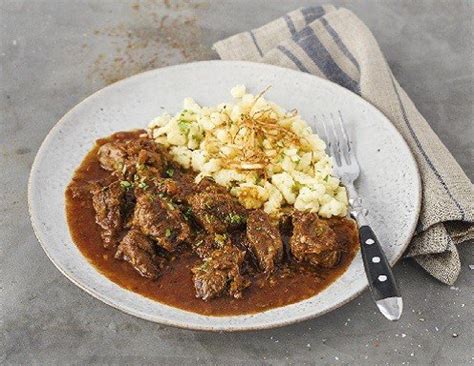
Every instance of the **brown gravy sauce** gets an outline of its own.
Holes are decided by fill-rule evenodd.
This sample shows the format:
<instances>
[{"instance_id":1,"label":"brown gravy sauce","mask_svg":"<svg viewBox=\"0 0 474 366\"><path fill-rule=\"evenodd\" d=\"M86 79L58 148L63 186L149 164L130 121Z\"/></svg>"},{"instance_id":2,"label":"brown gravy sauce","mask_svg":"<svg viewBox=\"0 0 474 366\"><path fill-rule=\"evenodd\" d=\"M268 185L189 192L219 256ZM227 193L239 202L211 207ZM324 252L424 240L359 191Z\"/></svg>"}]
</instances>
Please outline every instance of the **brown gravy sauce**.
<instances>
[{"instance_id":1,"label":"brown gravy sauce","mask_svg":"<svg viewBox=\"0 0 474 366\"><path fill-rule=\"evenodd\" d=\"M196 313L208 315L234 315L255 313L290 304L312 297L328 286L346 271L358 249L358 241L356 231L352 222L348 220L339 220L334 230L346 249L338 266L329 270L317 270L303 265L285 264L278 270L264 286L260 287L261 278L257 277L252 280L253 284L243 292L241 300L223 296L206 302L195 297L191 268L198 259L189 249L173 258L158 280L149 280L139 275L127 262L114 259L114 251L103 247L99 229L95 222L95 214L92 204L92 200L87 188L88 182L101 180L111 174L100 167L97 157L98 148L106 142L115 139L124 139L137 136L141 131L116 133L109 138L98 140L96 145L86 156L77 170L65 193L67 221L74 242L82 253L97 270L109 279L124 288L165 304Z\"/></svg>"}]
</instances>

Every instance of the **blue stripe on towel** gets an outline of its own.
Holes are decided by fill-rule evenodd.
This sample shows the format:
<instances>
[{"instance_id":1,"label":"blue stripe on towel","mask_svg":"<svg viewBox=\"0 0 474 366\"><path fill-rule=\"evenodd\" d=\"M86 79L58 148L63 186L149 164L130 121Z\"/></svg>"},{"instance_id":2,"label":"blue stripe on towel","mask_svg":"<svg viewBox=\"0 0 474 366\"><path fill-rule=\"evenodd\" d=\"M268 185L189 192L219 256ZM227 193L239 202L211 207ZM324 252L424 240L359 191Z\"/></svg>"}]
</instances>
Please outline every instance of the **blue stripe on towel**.
<instances>
[{"instance_id":1,"label":"blue stripe on towel","mask_svg":"<svg viewBox=\"0 0 474 366\"><path fill-rule=\"evenodd\" d=\"M449 188L436 168L424 150L409 121L397 87L396 86L393 74L391 74L391 81L399 103L404 121L409 130L410 133L422 155L433 172L449 196L455 204L461 214L461 220L465 220L465 213L461 205L457 201L450 191Z\"/></svg>"},{"instance_id":2,"label":"blue stripe on towel","mask_svg":"<svg viewBox=\"0 0 474 366\"><path fill-rule=\"evenodd\" d=\"M254 44L256 48L260 55L261 56L263 56L263 53L260 47L257 42L256 38L252 30L249 31L249 32L253 41Z\"/></svg>"},{"instance_id":3,"label":"blue stripe on towel","mask_svg":"<svg viewBox=\"0 0 474 366\"><path fill-rule=\"evenodd\" d=\"M340 49L343 54L353 63L356 68L360 71L360 66L358 62L343 42L336 31L332 27L325 18L321 18L320 20L323 25L326 29L329 34L330 34L334 41Z\"/></svg>"},{"instance_id":4,"label":"blue stripe on towel","mask_svg":"<svg viewBox=\"0 0 474 366\"><path fill-rule=\"evenodd\" d=\"M302 13L305 20L306 25L307 25L325 14L325 11L323 7L319 6L311 7L305 7L301 9L301 13Z\"/></svg>"},{"instance_id":5,"label":"blue stripe on towel","mask_svg":"<svg viewBox=\"0 0 474 366\"><path fill-rule=\"evenodd\" d=\"M286 15L283 17L292 36L296 33L296 29L292 20L288 15Z\"/></svg>"},{"instance_id":6,"label":"blue stripe on towel","mask_svg":"<svg viewBox=\"0 0 474 366\"><path fill-rule=\"evenodd\" d=\"M277 48L289 58L299 69L299 70L304 72L309 73L309 71L297 57L289 50L283 46L277 46Z\"/></svg>"},{"instance_id":7,"label":"blue stripe on towel","mask_svg":"<svg viewBox=\"0 0 474 366\"><path fill-rule=\"evenodd\" d=\"M302 31L296 34L293 38L294 40L305 52L320 69L328 79L360 95L360 88L358 83L349 76L338 66L324 46L318 38L311 27L305 27Z\"/></svg>"}]
</instances>

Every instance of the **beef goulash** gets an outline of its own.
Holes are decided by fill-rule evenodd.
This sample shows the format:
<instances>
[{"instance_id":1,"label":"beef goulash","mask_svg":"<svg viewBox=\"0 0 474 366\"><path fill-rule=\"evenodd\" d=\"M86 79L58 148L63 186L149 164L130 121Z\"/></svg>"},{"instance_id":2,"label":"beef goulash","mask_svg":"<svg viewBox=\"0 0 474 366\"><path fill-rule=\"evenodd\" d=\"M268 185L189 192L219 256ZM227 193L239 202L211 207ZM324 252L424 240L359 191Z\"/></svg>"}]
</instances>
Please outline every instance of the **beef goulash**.
<instances>
[{"instance_id":1,"label":"beef goulash","mask_svg":"<svg viewBox=\"0 0 474 366\"><path fill-rule=\"evenodd\" d=\"M173 161L165 150L156 144L143 131L119 132L97 142L96 146L86 157L74 176L66 192L68 221L74 241L92 264L113 281L124 287L161 302L198 313L218 315L251 313L299 301L318 293L342 273L351 261L357 248L357 235L353 220L336 217L324 219L311 212L290 211L276 221L261 209L246 209L223 187L208 177L195 184L194 173L182 168Z\"/></svg>"},{"instance_id":2,"label":"beef goulash","mask_svg":"<svg viewBox=\"0 0 474 366\"><path fill-rule=\"evenodd\" d=\"M171 306L207 315L233 315L254 313L297 302L315 295L334 281L347 269L358 248L357 227L347 215L347 192L332 172L331 158L325 153L325 145L295 110L288 112L274 103L266 101L262 93L255 96L247 93L245 87L239 86L231 90L237 104L226 103L213 107L202 107L189 98L185 100L183 110L172 116L165 114L153 120L148 129L117 133L97 141L95 146L82 161L66 191L66 208L69 227L74 242L89 261L104 275L122 287Z\"/></svg>"}]
</instances>

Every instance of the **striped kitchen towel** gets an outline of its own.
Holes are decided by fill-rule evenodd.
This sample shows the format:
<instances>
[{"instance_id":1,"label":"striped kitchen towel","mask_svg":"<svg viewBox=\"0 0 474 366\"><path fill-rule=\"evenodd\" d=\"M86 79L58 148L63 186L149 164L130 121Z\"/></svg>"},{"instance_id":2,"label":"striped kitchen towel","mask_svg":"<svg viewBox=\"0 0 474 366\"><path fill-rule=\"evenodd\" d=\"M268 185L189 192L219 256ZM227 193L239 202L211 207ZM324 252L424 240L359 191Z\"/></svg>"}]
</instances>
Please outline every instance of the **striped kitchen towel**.
<instances>
[{"instance_id":1,"label":"striped kitchen towel","mask_svg":"<svg viewBox=\"0 0 474 366\"><path fill-rule=\"evenodd\" d=\"M417 229L406 255L413 258L432 275L444 283L453 284L461 269L457 245L474 237L474 224L473 185L452 156L433 131L395 79L373 35L361 20L349 10L326 5L299 9L256 29L238 34L216 43L214 48L222 59L256 61L291 68L326 78L351 90L374 105L386 115L407 141L417 161L423 182L423 199L421 213Z\"/></svg>"}]
</instances>

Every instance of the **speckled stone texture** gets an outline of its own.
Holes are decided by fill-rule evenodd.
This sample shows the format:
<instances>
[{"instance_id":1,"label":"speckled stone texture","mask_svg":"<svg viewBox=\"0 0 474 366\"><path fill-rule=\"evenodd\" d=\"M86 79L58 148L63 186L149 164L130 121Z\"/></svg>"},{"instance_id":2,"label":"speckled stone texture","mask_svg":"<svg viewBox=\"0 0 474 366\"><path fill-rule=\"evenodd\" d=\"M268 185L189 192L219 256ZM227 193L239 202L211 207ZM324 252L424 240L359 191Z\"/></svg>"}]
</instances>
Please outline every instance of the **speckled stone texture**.
<instances>
[{"instance_id":1,"label":"speckled stone texture","mask_svg":"<svg viewBox=\"0 0 474 366\"><path fill-rule=\"evenodd\" d=\"M217 40L264 23L299 6L322 3L318 1L242 1L182 2L142 1L12 1L0 0L0 167L1 171L0 214L0 364L157 364L161 365L228 364L256 365L267 364L370 364L407 364L462 365L474 363L472 348L474 317L472 292L474 255L472 243L461 246L462 274L453 287L446 287L427 275L411 261L402 261L395 268L405 300L405 314L399 323L387 323L376 311L367 292L337 311L314 320L274 330L231 334L217 334L187 331L161 326L126 315L90 297L71 283L54 268L35 239L28 218L26 200L27 176L36 151L47 132L62 115L81 100L107 83L146 69L199 59L216 58L208 46ZM400 83L468 174L473 179L473 65L472 61L473 5L472 1L333 1L354 11L372 30Z\"/></svg>"}]
</instances>

